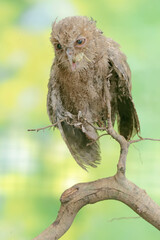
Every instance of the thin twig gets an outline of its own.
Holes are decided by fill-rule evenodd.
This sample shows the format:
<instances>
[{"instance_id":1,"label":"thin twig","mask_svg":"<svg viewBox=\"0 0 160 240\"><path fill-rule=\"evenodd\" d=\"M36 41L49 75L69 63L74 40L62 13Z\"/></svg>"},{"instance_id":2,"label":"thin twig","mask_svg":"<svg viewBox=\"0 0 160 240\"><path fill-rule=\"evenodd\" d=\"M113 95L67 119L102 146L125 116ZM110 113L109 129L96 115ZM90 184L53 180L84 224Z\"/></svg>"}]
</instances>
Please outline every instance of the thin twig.
<instances>
[{"instance_id":1,"label":"thin twig","mask_svg":"<svg viewBox=\"0 0 160 240\"><path fill-rule=\"evenodd\" d=\"M117 220L122 220L135 219L142 218L139 216L135 216L137 217L125 217L113 218L110 220L107 221L110 222Z\"/></svg>"},{"instance_id":2,"label":"thin twig","mask_svg":"<svg viewBox=\"0 0 160 240\"><path fill-rule=\"evenodd\" d=\"M49 125L41 128L33 129L29 129L26 131L34 131L38 132L45 129L53 127L57 125L57 123L55 124Z\"/></svg>"},{"instance_id":3,"label":"thin twig","mask_svg":"<svg viewBox=\"0 0 160 240\"><path fill-rule=\"evenodd\" d=\"M83 120L86 122L96 130L106 130L107 132L107 128L105 127L97 127L91 123L85 118Z\"/></svg>"},{"instance_id":4,"label":"thin twig","mask_svg":"<svg viewBox=\"0 0 160 240\"><path fill-rule=\"evenodd\" d=\"M87 146L91 145L100 139L102 136L108 135L110 134L105 133L99 136L94 140L87 144Z\"/></svg>"},{"instance_id":5,"label":"thin twig","mask_svg":"<svg viewBox=\"0 0 160 240\"><path fill-rule=\"evenodd\" d=\"M53 127L58 125L58 122L55 123L41 128L33 129L29 129L26 131L34 131L38 132L42 130L46 130L45 129ZM66 119L61 119L63 120L59 120L59 123L64 121Z\"/></svg>"},{"instance_id":6,"label":"thin twig","mask_svg":"<svg viewBox=\"0 0 160 240\"><path fill-rule=\"evenodd\" d=\"M143 138L141 137L140 139L134 140L130 140L129 143L130 144L139 142L145 140L156 141L160 141L160 139L147 138Z\"/></svg>"}]
</instances>

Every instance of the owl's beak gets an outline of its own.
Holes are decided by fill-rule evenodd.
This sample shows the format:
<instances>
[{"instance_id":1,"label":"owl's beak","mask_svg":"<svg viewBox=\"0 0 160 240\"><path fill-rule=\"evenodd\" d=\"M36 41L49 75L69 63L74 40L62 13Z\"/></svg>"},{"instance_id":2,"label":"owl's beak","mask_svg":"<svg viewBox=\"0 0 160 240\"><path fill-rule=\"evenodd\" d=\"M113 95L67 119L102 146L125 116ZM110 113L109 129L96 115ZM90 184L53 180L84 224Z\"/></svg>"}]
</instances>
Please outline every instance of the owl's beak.
<instances>
[{"instance_id":1,"label":"owl's beak","mask_svg":"<svg viewBox=\"0 0 160 240\"><path fill-rule=\"evenodd\" d=\"M77 66L75 57L72 56L74 56L74 52L73 48L67 48L66 52L69 62L70 62L72 71L75 71Z\"/></svg>"}]
</instances>

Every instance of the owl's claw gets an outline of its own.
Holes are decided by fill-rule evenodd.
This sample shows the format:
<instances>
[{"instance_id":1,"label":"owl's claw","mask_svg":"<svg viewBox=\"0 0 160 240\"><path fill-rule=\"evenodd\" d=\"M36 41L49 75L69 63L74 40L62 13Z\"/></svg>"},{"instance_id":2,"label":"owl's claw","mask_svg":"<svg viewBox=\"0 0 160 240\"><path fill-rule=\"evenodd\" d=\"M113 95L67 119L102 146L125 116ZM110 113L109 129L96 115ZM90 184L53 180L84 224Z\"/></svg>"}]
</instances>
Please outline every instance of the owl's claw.
<instances>
[{"instance_id":1,"label":"owl's claw","mask_svg":"<svg viewBox=\"0 0 160 240\"><path fill-rule=\"evenodd\" d=\"M81 122L76 122L78 123L74 123L74 126L78 128L82 128L80 127L83 126Z\"/></svg>"},{"instance_id":2,"label":"owl's claw","mask_svg":"<svg viewBox=\"0 0 160 240\"><path fill-rule=\"evenodd\" d=\"M74 119L74 115L67 111L65 111L64 115L65 117L69 117L70 119Z\"/></svg>"},{"instance_id":3,"label":"owl's claw","mask_svg":"<svg viewBox=\"0 0 160 240\"><path fill-rule=\"evenodd\" d=\"M78 122L83 116L81 111L80 110L78 113Z\"/></svg>"}]
</instances>

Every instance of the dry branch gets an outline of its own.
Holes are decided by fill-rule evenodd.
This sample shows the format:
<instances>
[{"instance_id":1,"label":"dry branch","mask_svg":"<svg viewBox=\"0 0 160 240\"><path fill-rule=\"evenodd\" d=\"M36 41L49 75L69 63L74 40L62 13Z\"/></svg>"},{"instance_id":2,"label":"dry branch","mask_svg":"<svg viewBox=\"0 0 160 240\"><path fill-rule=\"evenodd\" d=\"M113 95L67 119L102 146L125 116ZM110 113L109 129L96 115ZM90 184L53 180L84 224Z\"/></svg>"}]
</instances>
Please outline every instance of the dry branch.
<instances>
[{"instance_id":1,"label":"dry branch","mask_svg":"<svg viewBox=\"0 0 160 240\"><path fill-rule=\"evenodd\" d=\"M88 204L93 204L99 201L110 199L112 199L120 201L127 205L140 216L159 230L160 230L160 208L147 194L145 190L141 189L125 177L126 164L126 160L128 151L130 144L145 140L160 141L160 139L142 138L136 140L132 140L128 142L125 138L117 133L114 129L112 125L111 118L111 111L110 100L106 98L108 113L108 117L107 122L108 126L99 128L90 123L90 125L99 130L105 130L107 135L108 134L120 144L120 155L117 167L117 171L116 175L108 178L99 179L98 181L77 184L65 191L62 195L60 200L61 202L61 206L56 219L51 225L38 236L33 240L56 240L60 238L70 227L76 215L80 209L84 206ZM85 118L83 121L87 121Z\"/></svg>"},{"instance_id":2,"label":"dry branch","mask_svg":"<svg viewBox=\"0 0 160 240\"><path fill-rule=\"evenodd\" d=\"M111 177L98 180L97 181L77 184L72 187L64 192L61 197L61 205L56 221L47 228L47 229L33 240L54 240L58 239L68 230L72 223L76 215L81 208L86 205L95 203L99 201L110 199L118 200L124 203L134 210L138 214L147 221L160 230L160 207L148 196L146 192L125 178L120 179L116 176Z\"/></svg>"},{"instance_id":3,"label":"dry branch","mask_svg":"<svg viewBox=\"0 0 160 240\"><path fill-rule=\"evenodd\" d=\"M48 128L54 127L58 125L57 121L56 123L43 127L35 129L29 129L26 131L34 131L38 132L42 130L44 130ZM64 119L60 121L61 122L65 121L64 120Z\"/></svg>"}]
</instances>

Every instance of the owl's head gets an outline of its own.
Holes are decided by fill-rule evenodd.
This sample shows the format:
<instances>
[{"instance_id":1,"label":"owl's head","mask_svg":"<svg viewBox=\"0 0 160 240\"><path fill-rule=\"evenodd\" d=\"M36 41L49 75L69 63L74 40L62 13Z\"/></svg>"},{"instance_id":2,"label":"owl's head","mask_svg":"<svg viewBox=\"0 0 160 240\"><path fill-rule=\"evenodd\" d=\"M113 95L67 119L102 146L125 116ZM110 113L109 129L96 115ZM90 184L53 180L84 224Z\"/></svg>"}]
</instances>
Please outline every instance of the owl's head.
<instances>
[{"instance_id":1,"label":"owl's head","mask_svg":"<svg viewBox=\"0 0 160 240\"><path fill-rule=\"evenodd\" d=\"M54 47L55 51L55 56L56 62L59 67L66 69L69 71L81 71L88 68L88 66L94 62L97 54L96 47L97 43L97 39L103 34L100 30L96 28L96 22L86 17L78 16L73 17L69 17L65 18L57 23L56 21L53 23L51 37L51 41Z\"/></svg>"}]
</instances>

